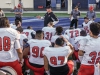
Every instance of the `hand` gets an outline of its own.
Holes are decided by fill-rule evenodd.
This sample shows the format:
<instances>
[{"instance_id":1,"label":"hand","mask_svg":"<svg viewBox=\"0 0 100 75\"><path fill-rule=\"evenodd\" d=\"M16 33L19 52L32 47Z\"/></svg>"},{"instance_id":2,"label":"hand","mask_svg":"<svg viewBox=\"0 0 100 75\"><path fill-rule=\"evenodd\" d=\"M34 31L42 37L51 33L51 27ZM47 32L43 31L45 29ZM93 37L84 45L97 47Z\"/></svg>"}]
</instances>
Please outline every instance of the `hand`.
<instances>
[{"instance_id":1,"label":"hand","mask_svg":"<svg viewBox=\"0 0 100 75\"><path fill-rule=\"evenodd\" d=\"M70 18L70 22L71 21L74 19L72 15Z\"/></svg>"},{"instance_id":2,"label":"hand","mask_svg":"<svg viewBox=\"0 0 100 75\"><path fill-rule=\"evenodd\" d=\"M45 75L50 75L50 72L49 71L45 71Z\"/></svg>"},{"instance_id":3,"label":"hand","mask_svg":"<svg viewBox=\"0 0 100 75\"><path fill-rule=\"evenodd\" d=\"M40 16L36 16L36 18L41 19L41 16L39 15Z\"/></svg>"},{"instance_id":4,"label":"hand","mask_svg":"<svg viewBox=\"0 0 100 75\"><path fill-rule=\"evenodd\" d=\"M19 61L19 62L22 68L23 64L23 61Z\"/></svg>"},{"instance_id":5,"label":"hand","mask_svg":"<svg viewBox=\"0 0 100 75\"><path fill-rule=\"evenodd\" d=\"M77 19L79 19L79 16L77 16Z\"/></svg>"}]
</instances>

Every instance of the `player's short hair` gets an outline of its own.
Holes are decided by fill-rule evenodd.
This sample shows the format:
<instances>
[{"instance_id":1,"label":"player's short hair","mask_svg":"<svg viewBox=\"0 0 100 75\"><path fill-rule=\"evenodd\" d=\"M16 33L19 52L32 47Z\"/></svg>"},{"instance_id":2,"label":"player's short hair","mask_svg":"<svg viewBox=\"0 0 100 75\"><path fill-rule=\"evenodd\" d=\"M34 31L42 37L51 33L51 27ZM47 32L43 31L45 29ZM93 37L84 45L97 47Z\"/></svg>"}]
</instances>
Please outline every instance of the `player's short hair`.
<instances>
[{"instance_id":1,"label":"player's short hair","mask_svg":"<svg viewBox=\"0 0 100 75\"><path fill-rule=\"evenodd\" d=\"M55 42L55 44L59 46L63 46L64 45L64 41L63 38L57 38Z\"/></svg>"},{"instance_id":2,"label":"player's short hair","mask_svg":"<svg viewBox=\"0 0 100 75\"><path fill-rule=\"evenodd\" d=\"M49 22L48 25L49 23L52 27L53 26L53 22Z\"/></svg>"},{"instance_id":3,"label":"player's short hair","mask_svg":"<svg viewBox=\"0 0 100 75\"><path fill-rule=\"evenodd\" d=\"M100 22L98 22L99 23L100 25Z\"/></svg>"},{"instance_id":4,"label":"player's short hair","mask_svg":"<svg viewBox=\"0 0 100 75\"><path fill-rule=\"evenodd\" d=\"M15 24L17 27L20 21L18 20L17 21L16 19Z\"/></svg>"},{"instance_id":5,"label":"player's short hair","mask_svg":"<svg viewBox=\"0 0 100 75\"><path fill-rule=\"evenodd\" d=\"M84 17L84 19L88 19L89 21L89 18L88 17Z\"/></svg>"},{"instance_id":6,"label":"player's short hair","mask_svg":"<svg viewBox=\"0 0 100 75\"><path fill-rule=\"evenodd\" d=\"M90 26L90 31L91 31L93 35L98 36L100 33L100 24L95 22L93 23L91 23Z\"/></svg>"},{"instance_id":7,"label":"player's short hair","mask_svg":"<svg viewBox=\"0 0 100 75\"><path fill-rule=\"evenodd\" d=\"M39 37L41 37L41 34L43 34L43 31L41 30L37 30L36 32L36 36Z\"/></svg>"},{"instance_id":8,"label":"player's short hair","mask_svg":"<svg viewBox=\"0 0 100 75\"><path fill-rule=\"evenodd\" d=\"M77 7L79 6L75 6L75 9L79 8Z\"/></svg>"},{"instance_id":9,"label":"player's short hair","mask_svg":"<svg viewBox=\"0 0 100 75\"><path fill-rule=\"evenodd\" d=\"M27 29L32 29L32 27L30 26L28 26Z\"/></svg>"},{"instance_id":10,"label":"player's short hair","mask_svg":"<svg viewBox=\"0 0 100 75\"><path fill-rule=\"evenodd\" d=\"M7 17L4 17L0 18L0 28L10 27L8 18Z\"/></svg>"},{"instance_id":11,"label":"player's short hair","mask_svg":"<svg viewBox=\"0 0 100 75\"><path fill-rule=\"evenodd\" d=\"M56 33L57 35L61 35L62 31L63 33L63 28L61 26L57 26L59 27L56 27Z\"/></svg>"},{"instance_id":12,"label":"player's short hair","mask_svg":"<svg viewBox=\"0 0 100 75\"><path fill-rule=\"evenodd\" d=\"M23 28L22 27L18 27L15 29L21 33L23 32Z\"/></svg>"},{"instance_id":13,"label":"player's short hair","mask_svg":"<svg viewBox=\"0 0 100 75\"><path fill-rule=\"evenodd\" d=\"M0 12L2 10L0 7Z\"/></svg>"},{"instance_id":14,"label":"player's short hair","mask_svg":"<svg viewBox=\"0 0 100 75\"><path fill-rule=\"evenodd\" d=\"M80 35L83 36L87 36L87 34L85 30L81 30Z\"/></svg>"}]
</instances>

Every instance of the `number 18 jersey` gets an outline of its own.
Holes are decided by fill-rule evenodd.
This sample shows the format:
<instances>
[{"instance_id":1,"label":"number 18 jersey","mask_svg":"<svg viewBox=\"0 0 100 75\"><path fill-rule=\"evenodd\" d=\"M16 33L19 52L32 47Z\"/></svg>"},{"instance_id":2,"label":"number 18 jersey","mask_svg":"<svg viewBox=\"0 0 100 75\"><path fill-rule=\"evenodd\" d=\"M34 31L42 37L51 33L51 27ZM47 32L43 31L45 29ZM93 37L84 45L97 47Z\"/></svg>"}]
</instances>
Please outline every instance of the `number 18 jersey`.
<instances>
[{"instance_id":1,"label":"number 18 jersey","mask_svg":"<svg viewBox=\"0 0 100 75\"><path fill-rule=\"evenodd\" d=\"M17 57L15 51L16 53L15 49L19 49L20 47L20 45L19 40L20 36L17 31L11 28L1 28L0 31L0 61L3 62L12 62L17 60Z\"/></svg>"},{"instance_id":2,"label":"number 18 jersey","mask_svg":"<svg viewBox=\"0 0 100 75\"><path fill-rule=\"evenodd\" d=\"M50 41L46 40L42 40L32 39L28 41L28 43L30 46L30 53L29 62L32 63L40 65L44 65L44 63L42 51L43 51L45 47L49 47L51 45Z\"/></svg>"}]
</instances>

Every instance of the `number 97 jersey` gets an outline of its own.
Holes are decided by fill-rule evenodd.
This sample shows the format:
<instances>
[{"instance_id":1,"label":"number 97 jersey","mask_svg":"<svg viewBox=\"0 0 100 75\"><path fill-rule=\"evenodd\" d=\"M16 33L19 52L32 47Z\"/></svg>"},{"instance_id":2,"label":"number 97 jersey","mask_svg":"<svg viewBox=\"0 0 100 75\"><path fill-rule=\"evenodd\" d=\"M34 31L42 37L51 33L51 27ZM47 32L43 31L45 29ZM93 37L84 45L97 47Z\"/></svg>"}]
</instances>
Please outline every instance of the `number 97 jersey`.
<instances>
[{"instance_id":1,"label":"number 97 jersey","mask_svg":"<svg viewBox=\"0 0 100 75\"><path fill-rule=\"evenodd\" d=\"M69 41L73 46L74 44L75 37L76 37L80 36L80 31L82 30L78 28L76 29L70 29L66 30L64 34L69 36Z\"/></svg>"},{"instance_id":2,"label":"number 97 jersey","mask_svg":"<svg viewBox=\"0 0 100 75\"><path fill-rule=\"evenodd\" d=\"M53 67L57 67L64 66L66 64L67 64L68 55L72 52L72 51L69 46L65 46L63 47L57 47L59 48L55 47L57 48L53 47L46 47L43 52L43 53L47 58L49 62L49 65Z\"/></svg>"}]
</instances>

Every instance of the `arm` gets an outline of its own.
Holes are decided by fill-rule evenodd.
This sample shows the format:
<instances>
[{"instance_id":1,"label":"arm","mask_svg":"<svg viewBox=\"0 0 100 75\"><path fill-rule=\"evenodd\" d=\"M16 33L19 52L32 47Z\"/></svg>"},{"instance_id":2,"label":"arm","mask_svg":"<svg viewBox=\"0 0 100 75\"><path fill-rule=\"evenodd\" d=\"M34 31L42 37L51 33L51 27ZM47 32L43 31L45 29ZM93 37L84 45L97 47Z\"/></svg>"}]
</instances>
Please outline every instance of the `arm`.
<instances>
[{"instance_id":1,"label":"arm","mask_svg":"<svg viewBox=\"0 0 100 75\"><path fill-rule=\"evenodd\" d=\"M72 55L74 51L74 47L72 45L67 39L63 37L63 39L67 45L68 46L71 48L69 49L73 51L69 54ZM62 36L61 35L61 37L62 37Z\"/></svg>"},{"instance_id":2,"label":"arm","mask_svg":"<svg viewBox=\"0 0 100 75\"><path fill-rule=\"evenodd\" d=\"M2 10L2 16L5 17L5 14Z\"/></svg>"},{"instance_id":3,"label":"arm","mask_svg":"<svg viewBox=\"0 0 100 75\"><path fill-rule=\"evenodd\" d=\"M53 21L53 25L57 24L59 21L57 17L56 18L55 14L52 14L51 18Z\"/></svg>"},{"instance_id":4,"label":"arm","mask_svg":"<svg viewBox=\"0 0 100 75\"><path fill-rule=\"evenodd\" d=\"M78 16L80 16L81 15L80 10Z\"/></svg>"},{"instance_id":5,"label":"arm","mask_svg":"<svg viewBox=\"0 0 100 75\"><path fill-rule=\"evenodd\" d=\"M49 70L49 68L48 63L49 65L47 57L44 55L44 67L46 75L50 75Z\"/></svg>"},{"instance_id":6,"label":"arm","mask_svg":"<svg viewBox=\"0 0 100 75\"><path fill-rule=\"evenodd\" d=\"M97 19L96 18L96 13L94 12L93 20Z\"/></svg>"},{"instance_id":7,"label":"arm","mask_svg":"<svg viewBox=\"0 0 100 75\"><path fill-rule=\"evenodd\" d=\"M28 56L27 56L30 50L30 47L26 47L23 52L23 56L24 58L28 58Z\"/></svg>"},{"instance_id":8,"label":"arm","mask_svg":"<svg viewBox=\"0 0 100 75\"><path fill-rule=\"evenodd\" d=\"M23 13L22 14L22 9L18 12L17 13L17 9L15 9L15 14L17 15L18 14L22 15Z\"/></svg>"},{"instance_id":9,"label":"arm","mask_svg":"<svg viewBox=\"0 0 100 75\"><path fill-rule=\"evenodd\" d=\"M71 18L73 14L73 10L72 9L70 16Z\"/></svg>"},{"instance_id":10,"label":"arm","mask_svg":"<svg viewBox=\"0 0 100 75\"><path fill-rule=\"evenodd\" d=\"M78 54L79 56L83 56L85 52L84 50L87 42L87 39L83 39L85 40L80 40L79 43L79 49L78 47L79 51Z\"/></svg>"},{"instance_id":11,"label":"arm","mask_svg":"<svg viewBox=\"0 0 100 75\"><path fill-rule=\"evenodd\" d=\"M48 60L46 56L44 54L44 65L45 71L49 71L48 62Z\"/></svg>"},{"instance_id":12,"label":"arm","mask_svg":"<svg viewBox=\"0 0 100 75\"><path fill-rule=\"evenodd\" d=\"M88 11L86 14L86 17L88 17Z\"/></svg>"},{"instance_id":13,"label":"arm","mask_svg":"<svg viewBox=\"0 0 100 75\"><path fill-rule=\"evenodd\" d=\"M72 10L69 18L71 20L73 16L73 12Z\"/></svg>"},{"instance_id":14,"label":"arm","mask_svg":"<svg viewBox=\"0 0 100 75\"><path fill-rule=\"evenodd\" d=\"M19 14L18 13L16 8L15 11L15 15Z\"/></svg>"},{"instance_id":15,"label":"arm","mask_svg":"<svg viewBox=\"0 0 100 75\"><path fill-rule=\"evenodd\" d=\"M15 50L17 50L17 53L19 58L19 62L22 62L23 56L23 54L21 48Z\"/></svg>"},{"instance_id":16,"label":"arm","mask_svg":"<svg viewBox=\"0 0 100 75\"><path fill-rule=\"evenodd\" d=\"M21 8L19 12L17 13L21 15L24 13L21 12L23 12Z\"/></svg>"},{"instance_id":17,"label":"arm","mask_svg":"<svg viewBox=\"0 0 100 75\"><path fill-rule=\"evenodd\" d=\"M79 56L83 56L85 52L83 50L79 50L78 53Z\"/></svg>"},{"instance_id":18,"label":"arm","mask_svg":"<svg viewBox=\"0 0 100 75\"><path fill-rule=\"evenodd\" d=\"M23 55L22 50L20 47L20 45L19 40L16 40L15 43L15 48L17 52L19 58L19 62L22 62Z\"/></svg>"},{"instance_id":19,"label":"arm","mask_svg":"<svg viewBox=\"0 0 100 75\"><path fill-rule=\"evenodd\" d=\"M41 17L39 14L37 17L36 15L36 18L44 20L45 14L44 17Z\"/></svg>"}]
</instances>

